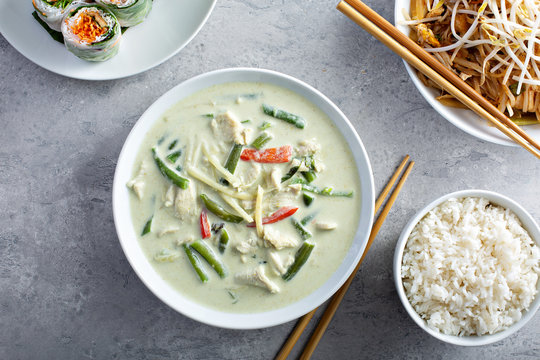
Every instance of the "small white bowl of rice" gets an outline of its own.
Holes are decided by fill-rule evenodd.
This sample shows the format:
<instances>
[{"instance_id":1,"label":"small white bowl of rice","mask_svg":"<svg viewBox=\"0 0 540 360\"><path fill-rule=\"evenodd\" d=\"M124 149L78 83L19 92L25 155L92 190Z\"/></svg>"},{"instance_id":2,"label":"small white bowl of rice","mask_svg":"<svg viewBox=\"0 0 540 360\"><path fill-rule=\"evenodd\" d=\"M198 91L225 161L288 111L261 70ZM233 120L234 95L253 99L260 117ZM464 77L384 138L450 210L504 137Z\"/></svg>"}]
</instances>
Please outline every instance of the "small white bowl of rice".
<instances>
[{"instance_id":1,"label":"small white bowl of rice","mask_svg":"<svg viewBox=\"0 0 540 360\"><path fill-rule=\"evenodd\" d=\"M494 192L482 190L466 190L451 193L437 199L418 212L403 229L397 244L394 257L394 278L398 294L403 305L413 320L425 331L441 341L462 346L478 346L496 342L516 332L532 318L540 306L540 228L530 214L513 200Z\"/></svg>"}]
</instances>

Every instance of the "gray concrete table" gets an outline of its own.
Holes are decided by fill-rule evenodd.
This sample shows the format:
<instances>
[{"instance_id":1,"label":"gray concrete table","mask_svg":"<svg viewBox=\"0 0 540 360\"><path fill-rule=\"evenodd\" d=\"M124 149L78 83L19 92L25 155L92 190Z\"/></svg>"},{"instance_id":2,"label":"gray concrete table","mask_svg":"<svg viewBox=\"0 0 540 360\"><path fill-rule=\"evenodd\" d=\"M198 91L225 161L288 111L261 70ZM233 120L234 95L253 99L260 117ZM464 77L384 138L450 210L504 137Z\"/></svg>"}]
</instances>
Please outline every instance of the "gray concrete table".
<instances>
[{"instance_id":1,"label":"gray concrete table","mask_svg":"<svg viewBox=\"0 0 540 360\"><path fill-rule=\"evenodd\" d=\"M392 280L392 253L402 227L415 212L433 198L457 189L480 188L502 192L524 205L536 219L540 219L540 162L520 148L509 148L479 141L451 125L428 106L410 81L399 58L334 9L337 1L231 1L221 0L200 34L179 54L157 68L124 80L93 82L74 80L53 74L28 61L0 37L0 359L270 359L276 354L296 322L256 331L223 330L204 325L178 314L160 301L136 278L119 245L112 220L111 189L117 157L127 134L144 110L166 91L186 79L209 70L239 66L267 68L290 74L318 88L336 103L351 120L369 151L378 192L403 156L408 153L418 163L313 358L319 359L338 358L473 358L482 359L505 358L538 359L540 355L540 314L514 336L490 346L466 348L447 345L427 335L413 323L400 304ZM388 19L392 19L393 1L367 1ZM307 338L305 333L293 354L298 355Z\"/></svg>"}]
</instances>

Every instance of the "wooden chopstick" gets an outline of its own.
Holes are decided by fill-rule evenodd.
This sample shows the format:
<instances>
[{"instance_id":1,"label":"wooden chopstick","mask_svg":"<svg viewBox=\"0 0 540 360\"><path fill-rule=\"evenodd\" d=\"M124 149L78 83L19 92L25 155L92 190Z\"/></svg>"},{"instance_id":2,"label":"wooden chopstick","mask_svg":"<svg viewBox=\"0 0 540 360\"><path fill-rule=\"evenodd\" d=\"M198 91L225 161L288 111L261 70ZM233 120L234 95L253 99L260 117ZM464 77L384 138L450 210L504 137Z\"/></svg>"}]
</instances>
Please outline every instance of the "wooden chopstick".
<instances>
[{"instance_id":1,"label":"wooden chopstick","mask_svg":"<svg viewBox=\"0 0 540 360\"><path fill-rule=\"evenodd\" d=\"M540 158L540 152L532 147L533 144L539 150L538 145L525 133L510 120L506 119L514 126L507 127L497 118L480 105L475 98L479 97L487 102L488 101L471 88L464 82L458 78L461 83L462 83L475 94L474 98L470 97L468 91L467 93L459 89L455 83L451 82L423 61L407 48L403 46L394 38L380 28L373 22L346 2L353 2L357 5L362 4L359 8L364 11L367 6L357 0L348 0L339 2L337 8L339 10L396 53L406 61L433 81L438 85L480 116L490 121L496 128L537 157ZM412 42L420 51L426 54L441 67L455 76L452 72L445 68L411 40L404 35L388 23L388 25L408 40ZM527 141L519 137L522 133L526 135ZM370 9L370 16L374 11ZM517 127L519 131L513 129ZM507 117L499 112L502 116Z\"/></svg>"},{"instance_id":2,"label":"wooden chopstick","mask_svg":"<svg viewBox=\"0 0 540 360\"><path fill-rule=\"evenodd\" d=\"M321 318L313 334L309 340L300 358L301 360L305 360L309 359L313 353L340 304L360 267L372 243L386 218L414 165L414 161L411 161L408 166L378 218L374 224L365 250L360 260L350 276L344 284L332 298Z\"/></svg>"},{"instance_id":3,"label":"wooden chopstick","mask_svg":"<svg viewBox=\"0 0 540 360\"><path fill-rule=\"evenodd\" d=\"M285 360L291 352L299 338L309 323L318 308L314 309L302 317L275 358L275 360ZM399 176L409 159L409 155L407 154L388 182L376 201L374 212L376 214ZM371 236L363 255L357 266L349 278L352 279L369 248L372 242ZM410 165L411 169L412 165Z\"/></svg>"}]
</instances>

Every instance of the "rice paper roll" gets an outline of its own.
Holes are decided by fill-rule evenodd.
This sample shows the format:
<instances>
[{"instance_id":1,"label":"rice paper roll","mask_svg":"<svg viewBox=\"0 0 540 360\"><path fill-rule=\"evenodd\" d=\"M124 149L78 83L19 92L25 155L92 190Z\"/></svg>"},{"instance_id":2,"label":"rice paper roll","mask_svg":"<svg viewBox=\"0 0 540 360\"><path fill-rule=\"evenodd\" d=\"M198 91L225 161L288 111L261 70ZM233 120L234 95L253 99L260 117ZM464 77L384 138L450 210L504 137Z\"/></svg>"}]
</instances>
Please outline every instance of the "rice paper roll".
<instances>
[{"instance_id":1,"label":"rice paper roll","mask_svg":"<svg viewBox=\"0 0 540 360\"><path fill-rule=\"evenodd\" d=\"M105 61L115 56L118 52L121 36L121 28L117 19L114 14L98 4L81 4L69 10L62 24L62 33L64 37L64 42L67 49L79 58L89 61Z\"/></svg>"},{"instance_id":2,"label":"rice paper roll","mask_svg":"<svg viewBox=\"0 0 540 360\"><path fill-rule=\"evenodd\" d=\"M72 4L73 0L31 0L38 16L53 30L57 31L61 31L62 20Z\"/></svg>"},{"instance_id":3,"label":"rice paper roll","mask_svg":"<svg viewBox=\"0 0 540 360\"><path fill-rule=\"evenodd\" d=\"M98 3L102 5L114 13L122 27L128 27L136 25L142 22L146 18L152 7L152 0L94 0Z\"/></svg>"}]
</instances>

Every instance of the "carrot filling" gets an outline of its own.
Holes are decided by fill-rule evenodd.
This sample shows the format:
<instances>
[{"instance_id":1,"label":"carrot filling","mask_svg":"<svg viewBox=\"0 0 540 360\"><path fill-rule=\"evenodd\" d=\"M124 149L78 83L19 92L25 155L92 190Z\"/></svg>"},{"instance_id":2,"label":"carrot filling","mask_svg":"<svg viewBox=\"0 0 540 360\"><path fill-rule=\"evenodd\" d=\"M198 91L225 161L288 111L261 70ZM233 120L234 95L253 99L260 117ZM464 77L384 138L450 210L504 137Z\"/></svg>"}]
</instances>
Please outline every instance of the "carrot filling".
<instances>
[{"instance_id":1,"label":"carrot filling","mask_svg":"<svg viewBox=\"0 0 540 360\"><path fill-rule=\"evenodd\" d=\"M93 43L96 39L104 34L107 30L107 26L100 26L99 22L100 23L105 23L102 25L106 25L105 21L97 14L81 13L78 20L72 28L73 34L77 35L81 42Z\"/></svg>"}]
</instances>

